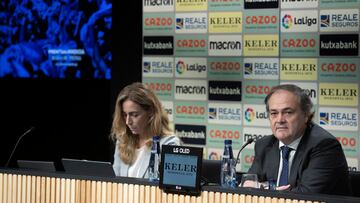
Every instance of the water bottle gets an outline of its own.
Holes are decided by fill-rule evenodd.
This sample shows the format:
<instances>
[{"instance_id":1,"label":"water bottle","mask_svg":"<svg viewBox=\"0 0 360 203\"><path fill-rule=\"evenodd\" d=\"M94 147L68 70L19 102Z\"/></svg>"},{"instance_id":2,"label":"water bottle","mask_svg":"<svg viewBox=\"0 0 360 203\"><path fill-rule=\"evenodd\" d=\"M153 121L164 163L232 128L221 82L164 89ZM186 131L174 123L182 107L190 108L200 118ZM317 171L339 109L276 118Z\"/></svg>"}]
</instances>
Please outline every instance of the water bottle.
<instances>
[{"instance_id":1,"label":"water bottle","mask_svg":"<svg viewBox=\"0 0 360 203\"><path fill-rule=\"evenodd\" d=\"M149 167L149 180L153 182L155 182L159 181L159 172L160 154L160 136L154 136L152 145L150 158Z\"/></svg>"},{"instance_id":2,"label":"water bottle","mask_svg":"<svg viewBox=\"0 0 360 203\"><path fill-rule=\"evenodd\" d=\"M232 140L225 140L224 143L225 143L224 150L222 158L221 173L221 186L224 187L233 188L237 187L236 181L236 177L235 160L233 156L232 145Z\"/></svg>"}]
</instances>

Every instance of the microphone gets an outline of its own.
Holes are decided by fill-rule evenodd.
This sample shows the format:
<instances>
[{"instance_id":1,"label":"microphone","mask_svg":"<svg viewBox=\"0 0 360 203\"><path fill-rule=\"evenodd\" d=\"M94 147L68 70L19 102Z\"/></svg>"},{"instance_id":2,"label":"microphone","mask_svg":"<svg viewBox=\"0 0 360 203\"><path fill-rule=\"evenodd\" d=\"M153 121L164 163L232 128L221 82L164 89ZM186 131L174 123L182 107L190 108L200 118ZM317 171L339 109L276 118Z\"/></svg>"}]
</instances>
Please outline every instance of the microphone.
<instances>
[{"instance_id":1,"label":"microphone","mask_svg":"<svg viewBox=\"0 0 360 203\"><path fill-rule=\"evenodd\" d=\"M235 166L240 162L240 161L239 157L241 152L247 145L251 144L254 140L255 139L249 138L245 144L241 147L237 155Z\"/></svg>"},{"instance_id":2,"label":"microphone","mask_svg":"<svg viewBox=\"0 0 360 203\"><path fill-rule=\"evenodd\" d=\"M5 165L5 167L9 167L8 166L13 155L19 143L23 137L31 132L36 128L32 126L32 127L22 134L18 139L8 159Z\"/></svg>"}]
</instances>

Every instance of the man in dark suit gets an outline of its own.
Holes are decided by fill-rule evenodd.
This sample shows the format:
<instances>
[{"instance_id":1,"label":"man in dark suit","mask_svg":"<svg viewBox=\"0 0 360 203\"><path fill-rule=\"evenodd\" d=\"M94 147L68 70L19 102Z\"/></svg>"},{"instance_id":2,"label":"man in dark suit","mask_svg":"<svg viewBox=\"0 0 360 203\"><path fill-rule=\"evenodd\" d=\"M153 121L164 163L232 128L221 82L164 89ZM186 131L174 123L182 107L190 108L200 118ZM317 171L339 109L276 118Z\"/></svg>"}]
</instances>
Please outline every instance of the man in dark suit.
<instances>
[{"instance_id":1,"label":"man in dark suit","mask_svg":"<svg viewBox=\"0 0 360 203\"><path fill-rule=\"evenodd\" d=\"M271 128L274 135L266 136L256 142L255 147L255 159L248 173L254 173L258 175L260 181L273 181L276 185L278 190L288 190L298 192L303 192L333 194L344 195L350 194L350 190L348 176L348 166L341 145L335 137L325 130L311 121L314 113L311 111L312 107L312 103L310 99L302 89L294 85L287 85L275 86L265 99L267 113L268 111Z\"/></svg>"}]
</instances>

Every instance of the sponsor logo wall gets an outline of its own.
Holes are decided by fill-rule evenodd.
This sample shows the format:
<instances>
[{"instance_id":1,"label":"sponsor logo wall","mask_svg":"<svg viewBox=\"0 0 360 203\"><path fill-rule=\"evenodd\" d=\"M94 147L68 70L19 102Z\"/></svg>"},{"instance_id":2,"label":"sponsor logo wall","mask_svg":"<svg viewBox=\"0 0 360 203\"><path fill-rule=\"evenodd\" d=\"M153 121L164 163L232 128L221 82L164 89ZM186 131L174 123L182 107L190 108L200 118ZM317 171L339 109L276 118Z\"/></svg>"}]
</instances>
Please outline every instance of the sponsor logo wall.
<instances>
[{"instance_id":1,"label":"sponsor logo wall","mask_svg":"<svg viewBox=\"0 0 360 203\"><path fill-rule=\"evenodd\" d=\"M230 0L143 0L143 42L142 81L158 95L170 117L174 131L186 145L204 147L204 157L211 159L221 159L225 139L232 139L235 156L242 145L250 138L256 140L272 134L263 100L273 86L287 83L296 84L309 94L314 105L314 122L331 132L341 143L348 161L349 170L359 170L359 108L360 58L359 54L360 0ZM241 153L241 162L237 170L248 171L254 157L253 143Z\"/></svg>"}]
</instances>

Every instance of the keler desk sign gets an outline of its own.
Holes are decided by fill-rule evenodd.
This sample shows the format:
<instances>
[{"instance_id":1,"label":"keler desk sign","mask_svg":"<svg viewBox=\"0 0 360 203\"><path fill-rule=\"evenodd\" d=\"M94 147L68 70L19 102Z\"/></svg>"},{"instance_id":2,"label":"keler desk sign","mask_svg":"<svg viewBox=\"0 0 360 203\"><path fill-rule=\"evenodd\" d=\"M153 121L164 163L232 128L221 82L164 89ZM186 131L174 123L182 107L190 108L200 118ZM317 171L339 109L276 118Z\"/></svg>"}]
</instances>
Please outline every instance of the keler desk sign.
<instances>
[{"instance_id":1,"label":"keler desk sign","mask_svg":"<svg viewBox=\"0 0 360 203\"><path fill-rule=\"evenodd\" d=\"M201 191L200 180L201 176L203 149L196 147L179 146L169 145L163 145L161 153L160 176L159 187L165 192L170 193L192 195L200 195Z\"/></svg>"}]
</instances>

